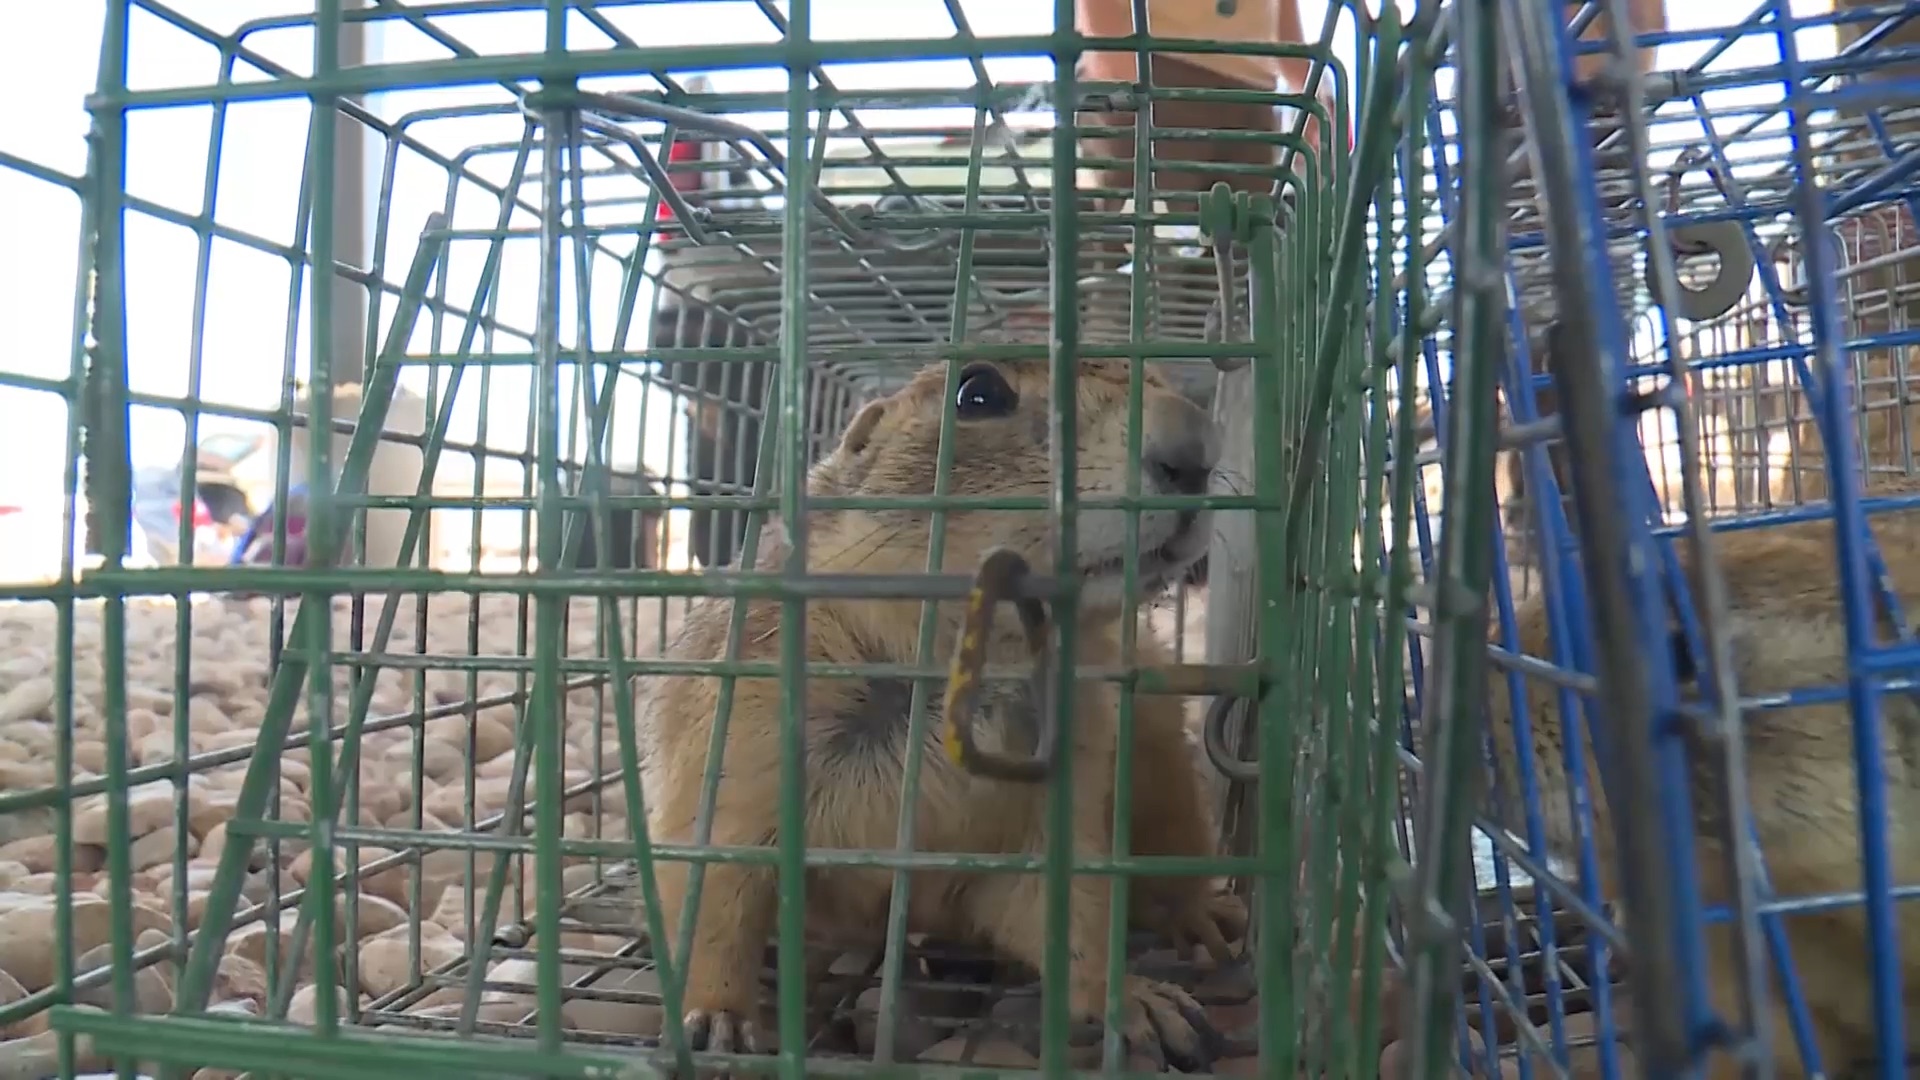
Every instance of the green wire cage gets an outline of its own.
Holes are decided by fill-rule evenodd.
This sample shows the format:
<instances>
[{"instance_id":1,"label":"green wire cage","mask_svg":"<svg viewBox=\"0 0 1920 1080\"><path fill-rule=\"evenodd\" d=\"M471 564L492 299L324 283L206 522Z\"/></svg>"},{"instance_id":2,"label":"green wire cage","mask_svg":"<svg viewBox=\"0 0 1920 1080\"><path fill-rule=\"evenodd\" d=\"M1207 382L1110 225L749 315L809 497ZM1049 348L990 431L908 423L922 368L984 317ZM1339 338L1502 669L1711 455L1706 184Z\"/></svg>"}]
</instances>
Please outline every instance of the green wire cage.
<instances>
[{"instance_id":1,"label":"green wire cage","mask_svg":"<svg viewBox=\"0 0 1920 1080\"><path fill-rule=\"evenodd\" d=\"M0 897L0 1076L128 1069L155 1076L638 1075L709 1065L794 1076L1153 1067L1151 1048L1083 1036L1067 997L1070 877L1206 876L1243 901L1251 923L1237 960L1217 965L1128 925L1129 890L1115 886L1110 966L1181 986L1212 1029L1199 1069L1241 1075L1375 1075L1396 1020L1391 958L1419 973L1454 961L1433 934L1405 934L1390 897L1463 893L1472 873L1463 841L1406 875L1399 756L1410 674L1403 665L1416 499L1417 423L1421 342L1491 331L1452 324L1426 286L1465 251L1491 260L1495 237L1434 238L1428 138L1440 10L1337 5L1306 47L1122 38L1109 47L1139 54L1268 51L1315 59L1310 97L1105 82L1075 75L1087 47L1063 1L1023 36L977 34L960 0L930 0L906 37L830 16L833 2L340 1L284 14L134 0L106 3L84 173L0 143L0 172L74 225L28 257L76 270L57 366L0 365L3 384L64 415L68 535L46 580L5 586L9 665L1 718ZM985 499L945 478L884 512L933 519L933 567L950 517L1014 512L1071 538L1081 512L1137 535L1144 514L1212 508L1208 557L1163 596L1134 595L1119 623L1165 642L1166 662L1051 672L1054 704L1112 692L1123 734L1152 703L1176 703L1216 829L1205 851L1130 855L1123 813L1109 855L1070 850L1070 776L1114 765L1123 807L1139 762L1058 759L1023 787L1048 807L1048 842L1030 851L923 851L802 847L809 808L800 685L893 679L907 731L939 730L952 657L932 649L976 583L972 566L925 574L807 573L790 540L810 501L806 477L865 406L943 364L948 398L970 364L1036 368L1059 431L1075 431L1079 363L1121 360L1132 461L1121 489L1071 478L1078 440L1054 440L1047 481ZM778 766L757 779L778 828L756 852L648 835L648 716L666 681L706 675L737 705L754 681L782 687ZM781 898L761 994L780 1052L717 1058L689 1042L685 958L656 901L674 865L775 874ZM888 667L821 663L798 647L710 662L675 650L703 609L798 620L810 606L924 599L918 653ZM1046 951L1035 971L977 943L922 935L909 911L930 874L1041 874ZM1168 393L1208 412L1221 433L1211 489L1169 502L1140 479L1145 409ZM826 948L803 935L808 896L849 871L885 876L891 900L865 940ZM1171 129L1152 112L1175 102L1292 106L1297 121L1274 132ZM1211 165L1205 184L1159 184L1166 139L1271 144L1268 166ZM1065 564L1033 564L1028 588L1057 654L1082 630ZM1440 1069L1454 1016L1433 1009L1419 1054ZM1467 489L1445 512L1476 531L1492 494ZM936 744L904 762L906 787L943 762ZM162 159L185 159L191 182L154 185ZM931 476L953 456L949 408ZM1303 139L1309 116L1339 137Z\"/></svg>"}]
</instances>

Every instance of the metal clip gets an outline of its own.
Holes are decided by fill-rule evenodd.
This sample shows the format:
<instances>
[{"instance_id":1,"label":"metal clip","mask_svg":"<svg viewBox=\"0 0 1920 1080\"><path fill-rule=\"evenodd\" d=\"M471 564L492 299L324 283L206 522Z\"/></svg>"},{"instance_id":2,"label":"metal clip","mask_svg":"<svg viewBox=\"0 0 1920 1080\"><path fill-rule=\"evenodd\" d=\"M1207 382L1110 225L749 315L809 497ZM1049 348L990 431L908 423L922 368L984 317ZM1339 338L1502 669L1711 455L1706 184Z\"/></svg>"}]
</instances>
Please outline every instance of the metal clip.
<instances>
[{"instance_id":1,"label":"metal clip","mask_svg":"<svg viewBox=\"0 0 1920 1080\"><path fill-rule=\"evenodd\" d=\"M1202 734L1203 749L1214 768L1230 781L1242 783L1258 782L1260 771L1259 762L1245 760L1233 754L1226 744L1225 729L1234 707L1239 702L1256 700L1229 694L1220 694L1215 696L1204 719Z\"/></svg>"},{"instance_id":2,"label":"metal clip","mask_svg":"<svg viewBox=\"0 0 1920 1080\"><path fill-rule=\"evenodd\" d=\"M994 549L983 559L968 595L960 641L951 663L944 705L946 732L943 742L948 757L963 769L978 776L1008 781L1041 782L1052 773L1060 724L1051 705L1052 656L1046 608L1039 600L1015 597L1016 589L1031 573L1027 560L1009 549ZM995 609L1002 599L1013 599L1034 667L1030 676L1036 720L1034 757L1024 758L981 749L973 738L973 723L980 693L980 682Z\"/></svg>"}]
</instances>

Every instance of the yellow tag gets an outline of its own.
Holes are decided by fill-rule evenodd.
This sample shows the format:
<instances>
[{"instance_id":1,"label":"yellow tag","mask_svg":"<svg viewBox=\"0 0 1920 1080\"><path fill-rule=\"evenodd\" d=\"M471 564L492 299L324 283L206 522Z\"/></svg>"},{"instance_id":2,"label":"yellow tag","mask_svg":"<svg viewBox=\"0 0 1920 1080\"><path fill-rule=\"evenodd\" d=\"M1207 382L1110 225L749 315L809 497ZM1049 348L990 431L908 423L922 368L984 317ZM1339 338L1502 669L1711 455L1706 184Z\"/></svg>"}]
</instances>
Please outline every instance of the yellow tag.
<instances>
[{"instance_id":1,"label":"yellow tag","mask_svg":"<svg viewBox=\"0 0 1920 1080\"><path fill-rule=\"evenodd\" d=\"M945 724L945 732L943 743L948 756L956 765L961 763L963 751L955 715L955 702L967 681L967 677L959 665L955 665L956 670L951 673L943 707Z\"/></svg>"}]
</instances>

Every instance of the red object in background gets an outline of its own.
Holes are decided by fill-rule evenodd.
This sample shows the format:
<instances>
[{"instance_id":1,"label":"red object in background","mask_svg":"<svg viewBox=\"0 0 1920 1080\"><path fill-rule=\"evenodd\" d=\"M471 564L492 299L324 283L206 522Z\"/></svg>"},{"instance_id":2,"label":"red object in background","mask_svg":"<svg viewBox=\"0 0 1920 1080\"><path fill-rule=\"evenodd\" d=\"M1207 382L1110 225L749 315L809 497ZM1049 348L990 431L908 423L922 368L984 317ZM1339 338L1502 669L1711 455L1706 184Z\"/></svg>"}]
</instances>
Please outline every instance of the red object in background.
<instances>
[{"instance_id":1,"label":"red object in background","mask_svg":"<svg viewBox=\"0 0 1920 1080\"><path fill-rule=\"evenodd\" d=\"M192 516L192 525L196 528L211 526L214 522L209 510L204 502L196 498L194 502ZM173 507L174 520L179 521L182 511L182 505L181 501L176 501Z\"/></svg>"},{"instance_id":2,"label":"red object in background","mask_svg":"<svg viewBox=\"0 0 1920 1080\"><path fill-rule=\"evenodd\" d=\"M668 150L667 159L668 164L702 160L701 142L678 137ZM703 173L682 170L678 172L668 172L672 188L683 193L697 191L702 187ZM658 211L660 220L671 220L674 216L671 204L662 201Z\"/></svg>"}]
</instances>

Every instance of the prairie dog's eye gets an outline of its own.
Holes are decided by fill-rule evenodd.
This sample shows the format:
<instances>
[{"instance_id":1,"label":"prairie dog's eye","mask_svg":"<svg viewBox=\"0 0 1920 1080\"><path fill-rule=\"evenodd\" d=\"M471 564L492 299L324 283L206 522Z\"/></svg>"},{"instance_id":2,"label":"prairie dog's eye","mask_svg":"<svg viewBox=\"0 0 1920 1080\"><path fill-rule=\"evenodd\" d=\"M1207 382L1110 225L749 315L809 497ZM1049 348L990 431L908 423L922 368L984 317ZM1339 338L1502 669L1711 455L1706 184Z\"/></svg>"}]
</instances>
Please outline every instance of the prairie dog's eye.
<instances>
[{"instance_id":1,"label":"prairie dog's eye","mask_svg":"<svg viewBox=\"0 0 1920 1080\"><path fill-rule=\"evenodd\" d=\"M982 363L971 365L962 371L956 395L957 417L967 420L1001 418L1012 414L1018 406L1019 396L994 366Z\"/></svg>"}]
</instances>

